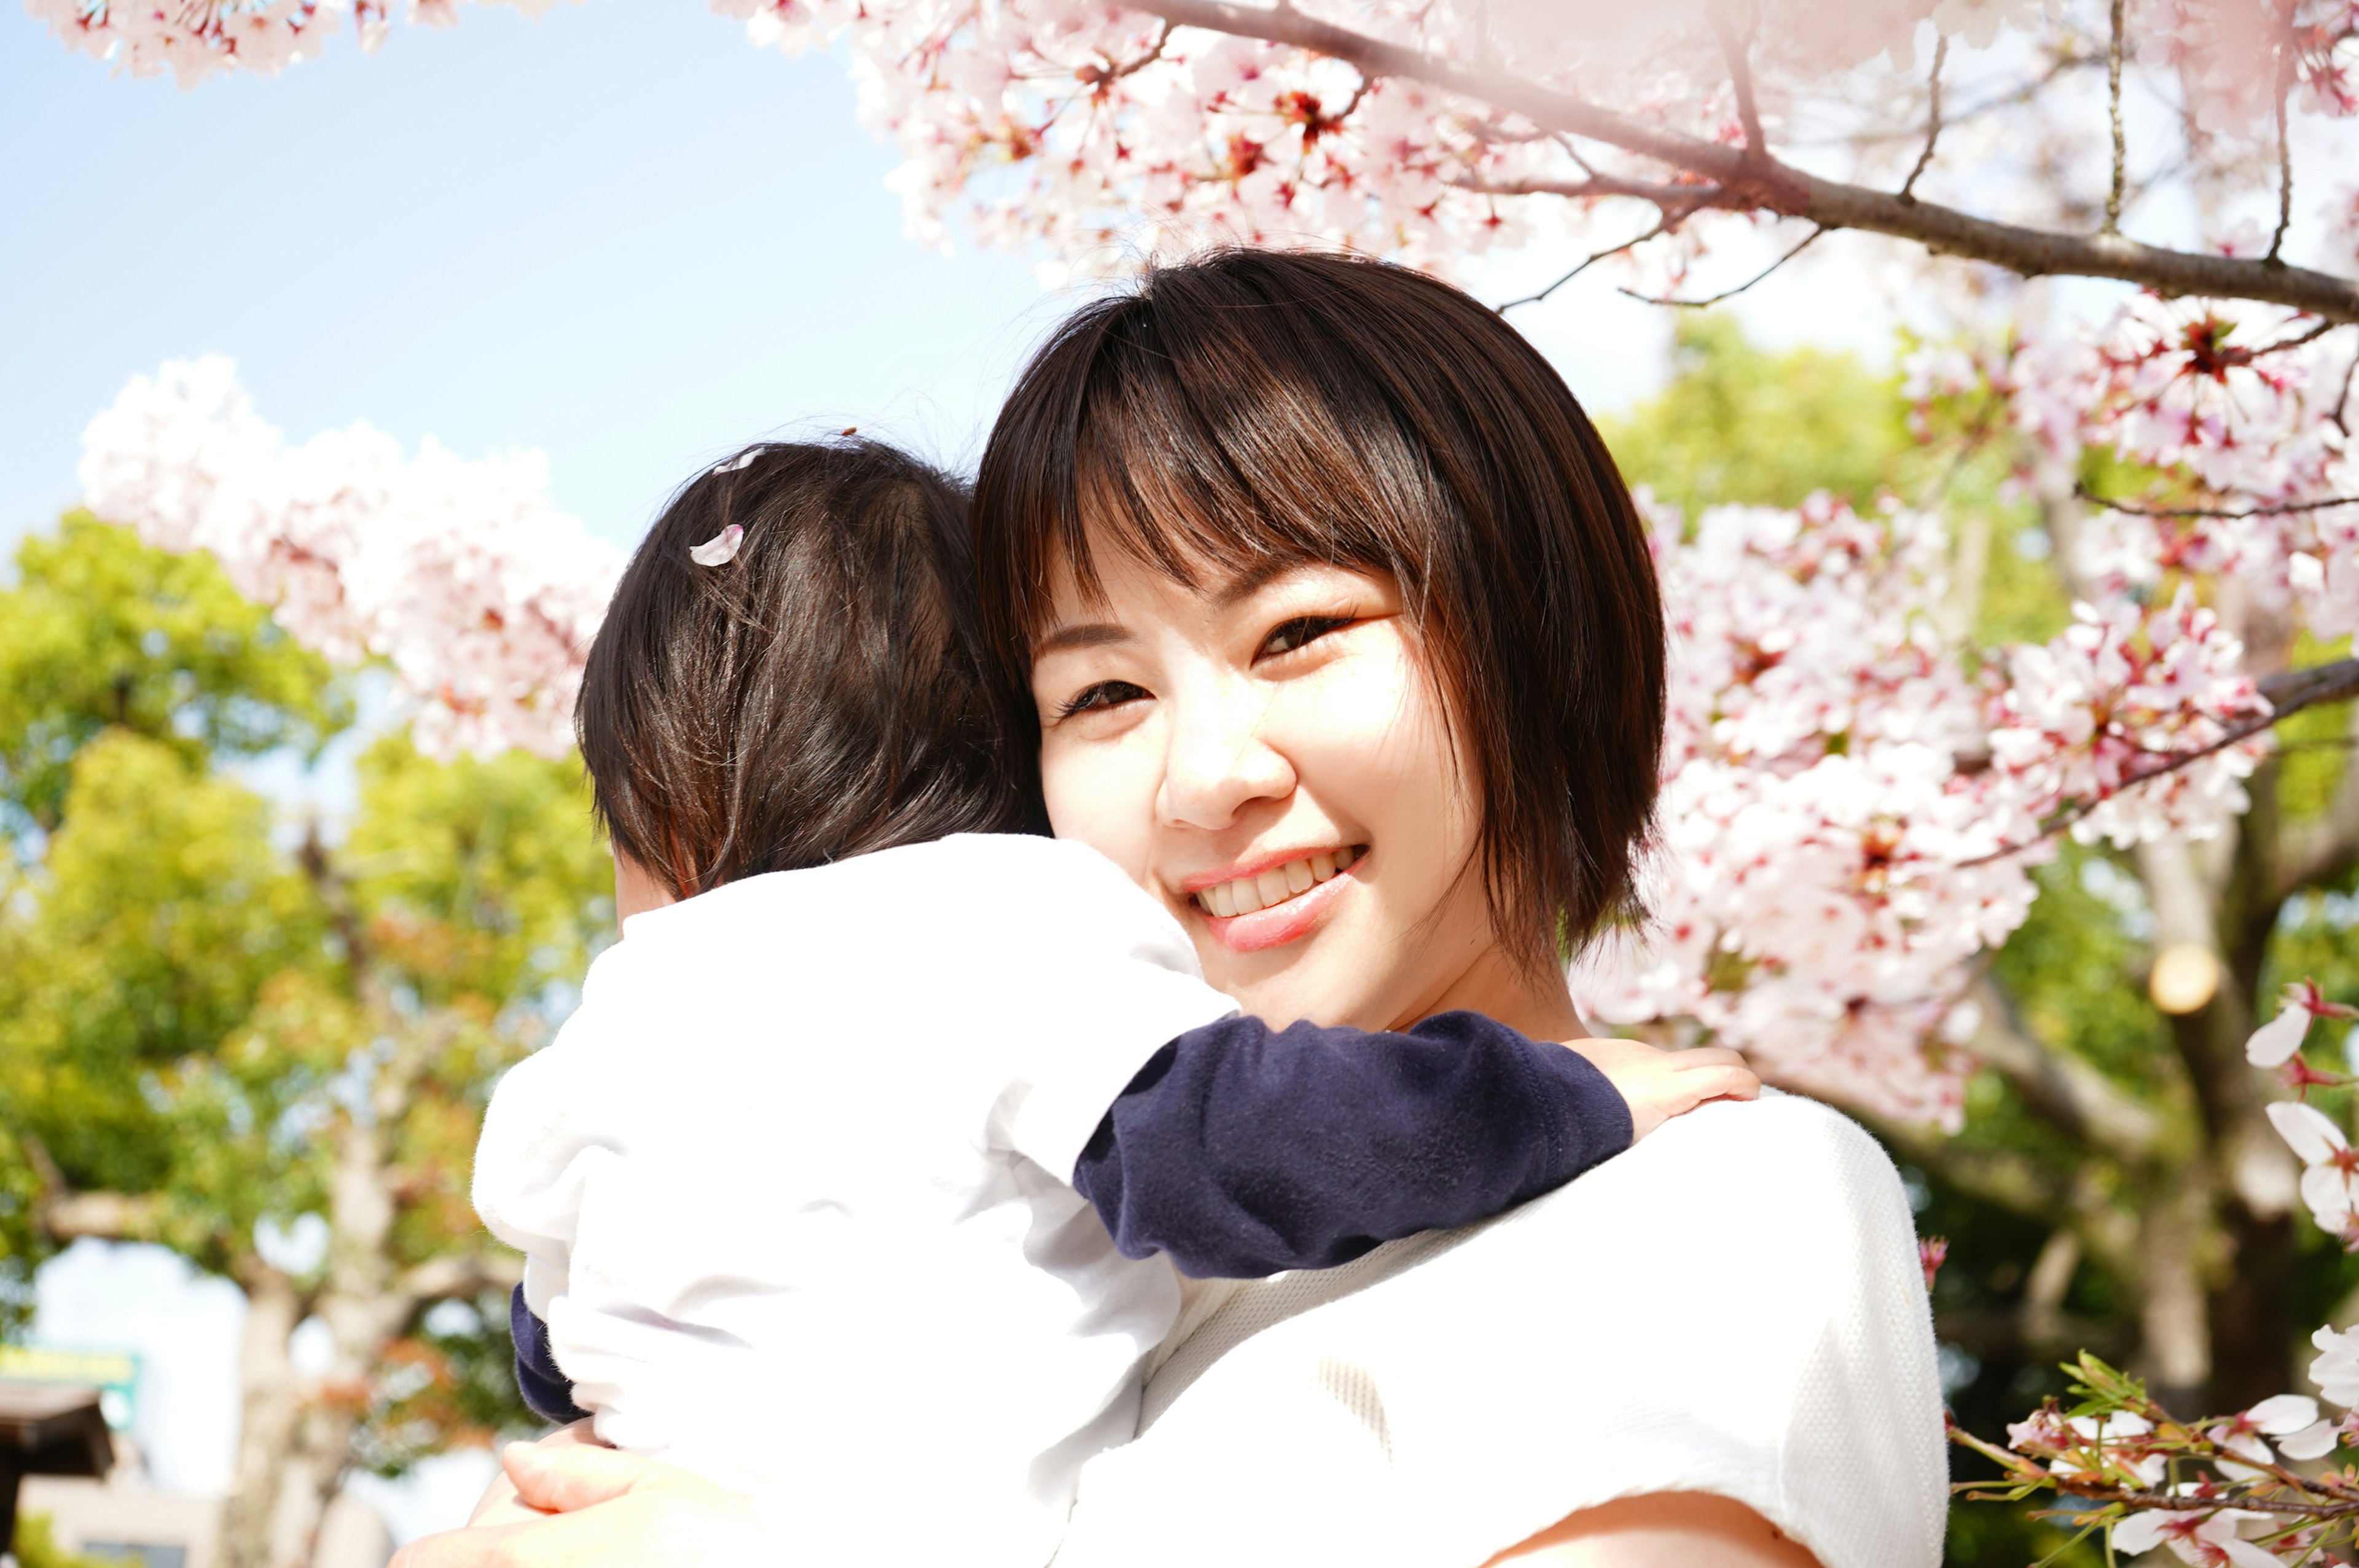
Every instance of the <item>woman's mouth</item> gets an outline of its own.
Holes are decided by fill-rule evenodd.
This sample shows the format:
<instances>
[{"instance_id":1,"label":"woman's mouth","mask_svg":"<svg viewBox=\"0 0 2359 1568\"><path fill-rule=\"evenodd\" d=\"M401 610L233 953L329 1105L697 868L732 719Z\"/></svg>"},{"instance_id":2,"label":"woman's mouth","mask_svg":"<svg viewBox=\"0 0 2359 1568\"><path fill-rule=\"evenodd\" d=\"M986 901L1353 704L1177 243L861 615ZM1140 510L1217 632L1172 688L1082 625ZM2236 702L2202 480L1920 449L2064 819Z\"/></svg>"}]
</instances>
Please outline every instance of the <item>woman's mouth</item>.
<instances>
[{"instance_id":1,"label":"woman's mouth","mask_svg":"<svg viewBox=\"0 0 2359 1568\"><path fill-rule=\"evenodd\" d=\"M1214 938L1234 950L1251 951L1285 945L1307 933L1351 880L1343 874L1366 856L1365 846L1347 846L1302 857L1260 871L1194 891L1191 901L1207 916Z\"/></svg>"}]
</instances>

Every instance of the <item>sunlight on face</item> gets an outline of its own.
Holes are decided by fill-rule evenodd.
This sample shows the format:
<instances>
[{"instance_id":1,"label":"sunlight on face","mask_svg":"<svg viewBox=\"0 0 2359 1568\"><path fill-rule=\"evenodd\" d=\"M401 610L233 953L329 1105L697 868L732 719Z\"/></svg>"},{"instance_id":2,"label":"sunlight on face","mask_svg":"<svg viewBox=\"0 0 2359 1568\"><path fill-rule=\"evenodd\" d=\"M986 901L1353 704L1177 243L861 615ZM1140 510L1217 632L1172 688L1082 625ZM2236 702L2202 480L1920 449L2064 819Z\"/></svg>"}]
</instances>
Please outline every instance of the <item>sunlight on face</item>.
<instances>
[{"instance_id":1,"label":"sunlight on face","mask_svg":"<svg viewBox=\"0 0 2359 1568\"><path fill-rule=\"evenodd\" d=\"M1265 1019L1399 1028L1446 1005L1495 951L1479 876L1469 869L1477 832L1475 798L1455 761L1441 705L1423 669L1397 589L1388 579L1329 566L1301 566L1263 581L1211 579L1191 589L1108 548L1096 552L1107 601L1088 605L1063 572L1032 673L1042 727L1042 774L1054 832L1093 845L1167 903L1193 937L1209 980Z\"/></svg>"}]
</instances>

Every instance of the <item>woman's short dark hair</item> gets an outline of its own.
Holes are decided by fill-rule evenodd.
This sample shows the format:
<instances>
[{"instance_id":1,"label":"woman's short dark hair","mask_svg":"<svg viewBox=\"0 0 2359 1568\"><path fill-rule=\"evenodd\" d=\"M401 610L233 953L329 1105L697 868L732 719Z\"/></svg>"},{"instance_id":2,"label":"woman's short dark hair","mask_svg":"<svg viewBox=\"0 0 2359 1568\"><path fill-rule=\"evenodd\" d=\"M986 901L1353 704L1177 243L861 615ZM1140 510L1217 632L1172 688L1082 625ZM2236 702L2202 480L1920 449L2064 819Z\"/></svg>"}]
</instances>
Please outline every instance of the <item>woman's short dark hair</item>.
<instances>
[{"instance_id":1,"label":"woman's short dark hair","mask_svg":"<svg viewBox=\"0 0 2359 1568\"><path fill-rule=\"evenodd\" d=\"M1150 272L1132 290L1088 306L1064 323L1021 375L996 424L977 481L976 524L986 632L1003 680L1027 691L1034 640L1044 631L1056 569L1068 565L1085 597L1100 594L1092 535L1191 586L1207 568L1229 575L1315 561L1391 574L1399 586L1481 795L1479 860L1496 932L1519 959L1542 966L1632 901L1632 859L1651 828L1665 708L1665 622L1646 528L1602 440L1553 367L1494 312L1456 289L1403 267L1339 255L1234 249Z\"/></svg>"},{"instance_id":2,"label":"woman's short dark hair","mask_svg":"<svg viewBox=\"0 0 2359 1568\"><path fill-rule=\"evenodd\" d=\"M988 676L978 620L966 492L959 482L879 441L846 439L819 444L757 444L688 482L660 514L626 568L590 654L574 719L599 817L616 847L684 897L757 872L798 869L962 831L1020 830L1038 827L1037 760L1014 733L1005 689ZM689 554L734 524L744 534L734 560L704 567Z\"/></svg>"}]
</instances>

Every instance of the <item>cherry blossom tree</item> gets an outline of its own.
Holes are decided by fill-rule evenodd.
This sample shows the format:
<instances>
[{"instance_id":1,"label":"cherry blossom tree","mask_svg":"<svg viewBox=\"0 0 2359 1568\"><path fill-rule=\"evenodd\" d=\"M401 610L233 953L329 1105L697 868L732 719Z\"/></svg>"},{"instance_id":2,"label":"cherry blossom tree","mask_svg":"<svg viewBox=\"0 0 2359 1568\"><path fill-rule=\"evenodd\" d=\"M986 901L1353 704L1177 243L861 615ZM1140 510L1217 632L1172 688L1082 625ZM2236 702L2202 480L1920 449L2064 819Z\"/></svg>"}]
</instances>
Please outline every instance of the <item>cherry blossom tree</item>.
<instances>
[{"instance_id":1,"label":"cherry blossom tree","mask_svg":"<svg viewBox=\"0 0 2359 1568\"><path fill-rule=\"evenodd\" d=\"M2299 900L2349 889L2359 860L2359 751L2314 810L2285 796L2281 726L2359 693L2359 453L2349 425L2359 347L2359 5L2348 0L1707 0L1634 10L1580 0L714 0L760 44L842 50L873 126L897 142L911 231L1035 246L1053 274L1112 272L1213 240L1349 246L1451 275L1493 248L1541 246L1565 259L1555 287L1595 267L1667 308L1712 303L1844 231L1872 236L1923 317L1907 382L1927 446L2007 469L2074 607L2056 635L1991 646L1951 610L1978 568L1941 490L1781 507L1653 508L1676 647L1662 841L1647 873L1651 920L1595 945L1575 972L1584 1007L1615 1026L1740 1045L1775 1079L1857 1106L1927 1168L2048 1221L2065 1282L2085 1250L2139 1286L2139 1366L2164 1401L2215 1395L2242 1411L2160 1456L2223 1483L2265 1439L2298 1457L2283 1387L2297 1214L2349 1155L2340 1122L2272 1108L2270 1078L2249 1056L2273 932ZM365 427L290 447L258 419L219 362L136 381L91 430L83 478L94 508L172 547L204 546L309 645L390 660L437 749L560 748L578 660L614 568L549 508L527 466L401 453ZM2175 1048L2158 1094L2137 1092L2026 1026L1988 966L2038 895L2038 868L2069 837L2134 878L2154 923L2149 986ZM68 42L133 73L272 72L317 55L348 19L369 49L395 24L385 0L28 0ZM2020 1162L1943 1153L1976 1072L1993 1074L2083 1161L2066 1191ZM2015 1446L2050 1482L2135 1421L2163 1431L2162 1405L2091 1360L2092 1411L2054 1417ZM2243 1561L2309 1541L2197 1508L2147 1530L2193 1561ZM2080 316L2062 311L2053 276L2113 280ZM410 0L407 21L454 23L454 0ZM2295 1088L2343 1090L2288 1054Z\"/></svg>"}]
</instances>

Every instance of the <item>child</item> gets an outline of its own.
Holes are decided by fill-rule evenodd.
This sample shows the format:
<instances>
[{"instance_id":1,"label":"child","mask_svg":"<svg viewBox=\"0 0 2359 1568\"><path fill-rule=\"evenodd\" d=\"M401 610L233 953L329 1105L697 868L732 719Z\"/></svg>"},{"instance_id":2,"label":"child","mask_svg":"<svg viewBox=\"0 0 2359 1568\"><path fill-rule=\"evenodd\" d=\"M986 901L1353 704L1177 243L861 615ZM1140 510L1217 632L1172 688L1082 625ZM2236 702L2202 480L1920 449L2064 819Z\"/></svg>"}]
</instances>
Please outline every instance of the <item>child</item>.
<instances>
[{"instance_id":1,"label":"child","mask_svg":"<svg viewBox=\"0 0 2359 1568\"><path fill-rule=\"evenodd\" d=\"M590 659L577 719L599 814L613 839L626 939L597 959L558 1042L509 1074L487 1113L474 1192L486 1224L528 1259L516 1307L521 1377L553 1417L588 1409L603 1441L686 1465L752 1496L797 1559L1040 1568L1054 1553L1082 1462L1133 1433L1142 1361L1179 1320L1185 1277L1245 1277L1341 1263L1388 1238L1481 1219L1565 1182L1669 1115L1754 1086L1734 1056L1586 1042L1612 1068L1463 1012L1395 1033L1260 1024L1202 983L1188 937L1162 906L1089 848L1037 836L1038 806L1011 708L983 674L962 491L949 480L875 442L760 446L690 483L658 522L627 570Z\"/></svg>"}]
</instances>

